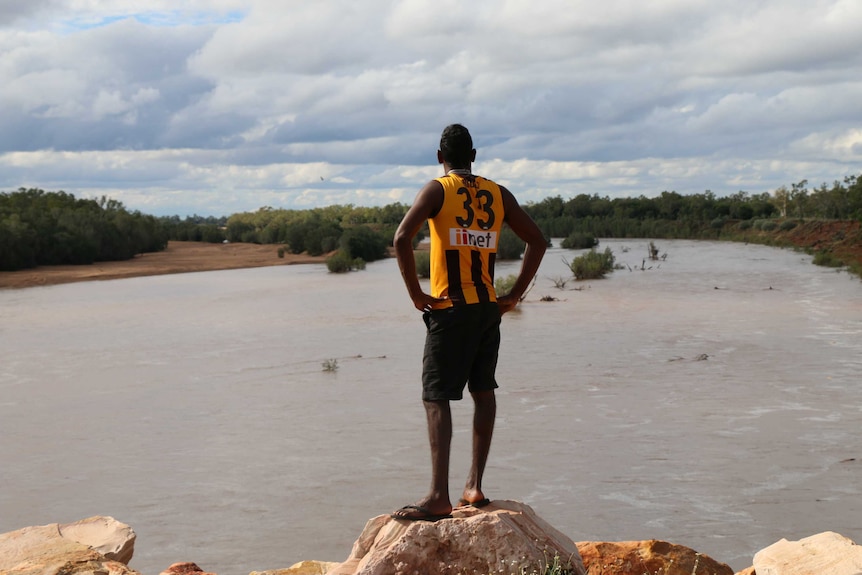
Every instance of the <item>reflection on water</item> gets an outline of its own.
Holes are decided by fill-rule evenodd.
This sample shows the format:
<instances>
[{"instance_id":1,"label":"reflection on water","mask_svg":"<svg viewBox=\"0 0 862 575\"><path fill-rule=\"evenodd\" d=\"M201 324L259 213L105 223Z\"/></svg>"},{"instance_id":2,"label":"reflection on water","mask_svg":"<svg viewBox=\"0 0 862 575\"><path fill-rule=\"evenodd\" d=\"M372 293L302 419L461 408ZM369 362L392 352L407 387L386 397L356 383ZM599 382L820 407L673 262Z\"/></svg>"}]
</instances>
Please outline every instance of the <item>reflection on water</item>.
<instances>
[{"instance_id":1,"label":"reflection on water","mask_svg":"<svg viewBox=\"0 0 862 575\"><path fill-rule=\"evenodd\" d=\"M346 276L328 274L324 265L293 266L130 279L0 292L0 434L0 532L103 514L131 524L139 535L132 567L153 575L176 561L191 560L222 575L286 567L302 559L343 560L367 520L422 496L430 477L419 381L423 325L405 293L394 259ZM522 500L574 540L662 539L689 546L742 570L756 551L783 537L794 539L830 529L862 542L860 482L862 471L862 406L858 391L862 352L862 283L851 276L811 265L807 255L760 246L688 241L656 241L667 260L643 264L647 240L606 240L625 267L604 280L553 286L575 253L550 249L527 303L504 318L497 430L484 486L489 497ZM468 468L471 404L454 405L452 487L457 494ZM497 275L514 273L518 263L503 263ZM322 362L337 359L336 372L324 372Z\"/></svg>"}]
</instances>

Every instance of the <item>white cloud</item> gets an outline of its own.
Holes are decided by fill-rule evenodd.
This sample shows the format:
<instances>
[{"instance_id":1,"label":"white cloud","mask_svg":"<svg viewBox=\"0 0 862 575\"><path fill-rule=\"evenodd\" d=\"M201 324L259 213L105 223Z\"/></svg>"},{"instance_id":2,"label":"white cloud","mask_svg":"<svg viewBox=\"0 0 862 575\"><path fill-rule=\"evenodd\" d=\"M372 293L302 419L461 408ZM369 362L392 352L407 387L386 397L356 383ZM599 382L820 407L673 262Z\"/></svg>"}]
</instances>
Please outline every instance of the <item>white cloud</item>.
<instances>
[{"instance_id":1,"label":"white cloud","mask_svg":"<svg viewBox=\"0 0 862 575\"><path fill-rule=\"evenodd\" d=\"M424 180L439 173L434 154L442 127L456 120L469 126L480 153L477 169L508 184L525 199L538 200L550 194L653 195L672 189L682 192L764 191L799 180L831 181L859 171L862 121L862 39L855 24L862 19L862 4L853 0L732 0L719 4L702 0L525 1L331 0L190 0L179 5L168 0L61 0L0 5L0 104L0 190L24 185L92 194L104 189L133 207L201 213L333 202L360 204L410 200Z\"/></svg>"}]
</instances>

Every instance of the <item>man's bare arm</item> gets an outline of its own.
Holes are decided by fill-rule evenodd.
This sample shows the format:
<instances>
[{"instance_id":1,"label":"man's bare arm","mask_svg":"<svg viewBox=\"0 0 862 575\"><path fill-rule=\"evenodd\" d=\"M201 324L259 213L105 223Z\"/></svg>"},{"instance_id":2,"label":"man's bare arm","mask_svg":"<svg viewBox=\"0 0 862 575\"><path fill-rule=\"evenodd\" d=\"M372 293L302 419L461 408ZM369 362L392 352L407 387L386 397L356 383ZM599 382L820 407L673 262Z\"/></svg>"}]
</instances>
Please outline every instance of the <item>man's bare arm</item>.
<instances>
[{"instance_id":1,"label":"man's bare arm","mask_svg":"<svg viewBox=\"0 0 862 575\"><path fill-rule=\"evenodd\" d=\"M510 293L497 299L502 314L514 309L535 276L547 247L545 238L541 230L519 204L513 194L508 190L501 186L503 197L506 224L527 244L525 250L519 275Z\"/></svg>"},{"instance_id":2,"label":"man's bare arm","mask_svg":"<svg viewBox=\"0 0 862 575\"><path fill-rule=\"evenodd\" d=\"M439 182L432 180L421 189L396 231L393 242L399 267L410 297L415 307L421 311L428 311L436 304L445 301L431 296L422 291L416 271L412 242L422 225L440 209L443 199L443 188Z\"/></svg>"}]
</instances>

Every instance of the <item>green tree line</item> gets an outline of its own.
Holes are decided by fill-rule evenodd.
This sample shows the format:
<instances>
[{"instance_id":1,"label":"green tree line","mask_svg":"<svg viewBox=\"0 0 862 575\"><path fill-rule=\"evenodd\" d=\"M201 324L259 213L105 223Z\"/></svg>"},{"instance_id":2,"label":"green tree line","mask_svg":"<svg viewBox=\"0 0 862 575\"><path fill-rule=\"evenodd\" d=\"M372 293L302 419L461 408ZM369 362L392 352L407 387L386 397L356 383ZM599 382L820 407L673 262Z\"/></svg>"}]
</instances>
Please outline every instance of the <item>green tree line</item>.
<instances>
[{"instance_id":1,"label":"green tree line","mask_svg":"<svg viewBox=\"0 0 862 575\"><path fill-rule=\"evenodd\" d=\"M824 184L818 188L808 189L806 180L793 184L789 190L784 185L771 193L752 194L742 191L720 198L710 191L687 195L665 191L656 197L614 198L582 194L566 200L559 196L550 197L534 203L527 203L524 207L548 237L568 237L575 233L597 237L641 237L696 238L717 236L726 221L760 220L779 217L813 218L847 220L855 219L862 220L862 177L851 176L830 186Z\"/></svg>"},{"instance_id":2,"label":"green tree line","mask_svg":"<svg viewBox=\"0 0 862 575\"><path fill-rule=\"evenodd\" d=\"M181 241L193 241L213 243L222 243L226 238L225 228L228 216L216 217L211 216L207 217L194 215L182 219L177 215L158 218L160 223L166 231L170 240Z\"/></svg>"},{"instance_id":3,"label":"green tree line","mask_svg":"<svg viewBox=\"0 0 862 575\"><path fill-rule=\"evenodd\" d=\"M247 242L263 244L285 244L291 253L308 253L312 255L320 255L338 249L343 234L348 230L358 228L373 230L391 244L396 228L406 213L408 206L398 203L378 207L358 207L348 204L301 210L264 207L254 212L237 213L227 218L225 234L228 240L234 242Z\"/></svg>"},{"instance_id":4,"label":"green tree line","mask_svg":"<svg viewBox=\"0 0 862 575\"><path fill-rule=\"evenodd\" d=\"M271 207L264 207L256 211L234 214L228 218L225 228L226 240L233 241L283 245L286 250L295 254L306 253L313 256L336 252L327 262L331 271L341 272L364 268L364 263L384 258L387 253L387 247L392 245L395 230L409 207L399 203L379 207L356 207L352 205L338 205L302 210L275 209Z\"/></svg>"},{"instance_id":5,"label":"green tree line","mask_svg":"<svg viewBox=\"0 0 862 575\"><path fill-rule=\"evenodd\" d=\"M86 264L101 261L129 259L140 253L163 250L167 244L168 238L163 227L155 217L126 210L120 202L104 197L100 199L78 199L64 192L46 192L41 189L20 189L16 192L0 193L0 271L10 271L43 265Z\"/></svg>"},{"instance_id":6,"label":"green tree line","mask_svg":"<svg viewBox=\"0 0 862 575\"><path fill-rule=\"evenodd\" d=\"M23 188L16 192L0 193L0 270L12 270L43 265L91 263L95 261L130 258L139 253L164 249L168 240L218 242L228 241L278 245L291 253L326 254L337 250L345 258L370 261L383 257L408 206L398 202L380 207L358 207L350 204L300 210L265 207L253 212L236 213L228 217L176 216L158 218L126 210L119 202L108 199L76 199L71 194ZM666 191L655 197L613 198L583 194L567 199L557 196L523 205L548 237L572 238L573 243L594 242L597 237L717 238L726 221L757 222L778 218L862 219L862 177L850 176L840 182L809 189L806 179L770 193L752 194L742 191L721 198L710 191L687 195ZM516 238L506 238L506 252L522 250Z\"/></svg>"}]
</instances>

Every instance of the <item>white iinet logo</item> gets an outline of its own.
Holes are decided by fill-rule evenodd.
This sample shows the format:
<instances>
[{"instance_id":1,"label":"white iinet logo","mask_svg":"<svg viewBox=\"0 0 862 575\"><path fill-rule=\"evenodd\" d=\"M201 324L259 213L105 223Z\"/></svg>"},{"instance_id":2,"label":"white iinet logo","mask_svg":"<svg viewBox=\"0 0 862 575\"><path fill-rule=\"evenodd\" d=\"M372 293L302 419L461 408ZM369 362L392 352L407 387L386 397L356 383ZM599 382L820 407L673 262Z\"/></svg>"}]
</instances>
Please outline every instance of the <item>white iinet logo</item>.
<instances>
[{"instance_id":1,"label":"white iinet logo","mask_svg":"<svg viewBox=\"0 0 862 575\"><path fill-rule=\"evenodd\" d=\"M463 228L450 228L450 246L464 246L475 247L485 249L496 249L497 239L497 232L475 231Z\"/></svg>"}]
</instances>

